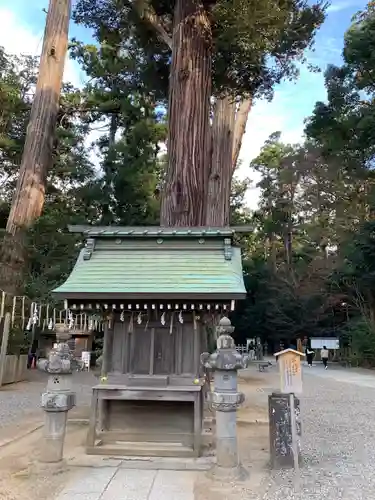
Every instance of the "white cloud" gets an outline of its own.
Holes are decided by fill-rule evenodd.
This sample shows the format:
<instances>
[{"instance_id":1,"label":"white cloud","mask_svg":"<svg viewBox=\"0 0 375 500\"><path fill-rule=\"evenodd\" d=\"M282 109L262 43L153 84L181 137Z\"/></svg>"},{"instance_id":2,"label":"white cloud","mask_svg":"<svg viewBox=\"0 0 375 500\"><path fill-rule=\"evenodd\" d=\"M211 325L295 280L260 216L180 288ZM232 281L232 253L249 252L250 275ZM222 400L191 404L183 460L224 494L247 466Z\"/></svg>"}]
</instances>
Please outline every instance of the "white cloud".
<instances>
[{"instance_id":1,"label":"white cloud","mask_svg":"<svg viewBox=\"0 0 375 500\"><path fill-rule=\"evenodd\" d=\"M35 56L39 56L41 52L43 39L43 28L37 33L32 32L27 26L23 25L15 14L8 8L0 8L0 46L3 46L8 53L13 54L22 54ZM84 82L84 75L79 69L76 63L67 57L64 72L64 80L70 82L77 87L81 87Z\"/></svg>"},{"instance_id":2,"label":"white cloud","mask_svg":"<svg viewBox=\"0 0 375 500\"><path fill-rule=\"evenodd\" d=\"M327 11L329 13L334 13L339 12L348 8L350 8L356 5L358 3L354 1L341 1L335 0L332 4L328 6Z\"/></svg>"}]
</instances>

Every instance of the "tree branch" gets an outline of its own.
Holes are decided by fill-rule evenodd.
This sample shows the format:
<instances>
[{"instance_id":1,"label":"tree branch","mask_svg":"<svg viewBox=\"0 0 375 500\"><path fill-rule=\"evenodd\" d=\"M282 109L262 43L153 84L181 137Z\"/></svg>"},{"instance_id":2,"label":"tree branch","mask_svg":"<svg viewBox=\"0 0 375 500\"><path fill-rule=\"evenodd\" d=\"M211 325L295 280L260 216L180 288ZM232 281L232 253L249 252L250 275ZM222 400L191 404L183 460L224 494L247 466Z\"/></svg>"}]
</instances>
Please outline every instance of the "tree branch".
<instances>
[{"instance_id":1,"label":"tree branch","mask_svg":"<svg viewBox=\"0 0 375 500\"><path fill-rule=\"evenodd\" d=\"M133 3L134 8L136 9L141 19L144 19L154 29L160 40L164 42L172 50L172 39L167 32L162 24L161 20L160 20L152 7L146 4L144 0L135 0Z\"/></svg>"}]
</instances>

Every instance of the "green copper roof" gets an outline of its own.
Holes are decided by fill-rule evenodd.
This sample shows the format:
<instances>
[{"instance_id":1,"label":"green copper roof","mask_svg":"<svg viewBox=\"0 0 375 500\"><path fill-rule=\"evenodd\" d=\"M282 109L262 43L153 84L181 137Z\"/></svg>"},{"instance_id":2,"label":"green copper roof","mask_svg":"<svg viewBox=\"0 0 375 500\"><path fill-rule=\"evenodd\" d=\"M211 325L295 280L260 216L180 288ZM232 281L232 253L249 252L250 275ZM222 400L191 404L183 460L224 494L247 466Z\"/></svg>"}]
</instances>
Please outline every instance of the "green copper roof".
<instances>
[{"instance_id":1,"label":"green copper roof","mask_svg":"<svg viewBox=\"0 0 375 500\"><path fill-rule=\"evenodd\" d=\"M153 238L157 236L161 236L166 238L191 237L203 236L207 238L222 236L232 237L235 233L248 233L252 232L252 227L247 225L243 226L229 227L173 227L145 226L100 226L78 225L72 225L68 227L70 232L83 234L89 237L122 237L133 238L137 237L148 238Z\"/></svg>"},{"instance_id":2,"label":"green copper roof","mask_svg":"<svg viewBox=\"0 0 375 500\"><path fill-rule=\"evenodd\" d=\"M69 299L99 298L129 298L134 297L155 298L168 296L172 298L193 298L240 299L246 296L243 278L240 249L232 246L232 240L226 234L212 236L206 239L205 235L190 237L181 235L177 238L165 237L165 234L156 233L153 238L125 237L118 234L89 238L85 247L81 252L74 268L67 281L53 291L61 297Z\"/></svg>"}]
</instances>

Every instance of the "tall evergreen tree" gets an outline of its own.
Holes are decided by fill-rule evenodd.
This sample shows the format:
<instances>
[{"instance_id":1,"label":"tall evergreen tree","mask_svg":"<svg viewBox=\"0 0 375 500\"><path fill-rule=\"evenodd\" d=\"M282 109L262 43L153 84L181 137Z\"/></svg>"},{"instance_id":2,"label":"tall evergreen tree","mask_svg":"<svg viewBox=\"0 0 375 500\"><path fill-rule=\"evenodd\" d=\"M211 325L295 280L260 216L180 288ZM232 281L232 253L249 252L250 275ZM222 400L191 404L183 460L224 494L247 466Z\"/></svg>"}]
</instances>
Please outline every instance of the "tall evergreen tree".
<instances>
[{"instance_id":1,"label":"tall evergreen tree","mask_svg":"<svg viewBox=\"0 0 375 500\"><path fill-rule=\"evenodd\" d=\"M75 20L94 29L95 36L100 43L108 42L114 32L123 34L123 42L117 41L118 48L135 39L147 62L152 61L148 75L153 81L166 82L165 75L169 73L168 106L169 123L168 132L168 166L162 191L161 222L166 225L227 224L229 215L230 185L233 173L233 157L237 158L238 146L250 106L239 106L236 116L242 123L235 121L238 98L244 97L253 99L260 95L270 95L274 84L283 78L296 76L295 60L302 57L303 49L310 45L314 34L324 17L324 9L320 3L309 6L302 1L281 4L272 0L255 5L250 0L232 1L172 0L168 2L156 0L131 2L124 7L108 1L79 0L75 13ZM211 96L216 96L212 131L210 127Z\"/></svg>"}]
</instances>

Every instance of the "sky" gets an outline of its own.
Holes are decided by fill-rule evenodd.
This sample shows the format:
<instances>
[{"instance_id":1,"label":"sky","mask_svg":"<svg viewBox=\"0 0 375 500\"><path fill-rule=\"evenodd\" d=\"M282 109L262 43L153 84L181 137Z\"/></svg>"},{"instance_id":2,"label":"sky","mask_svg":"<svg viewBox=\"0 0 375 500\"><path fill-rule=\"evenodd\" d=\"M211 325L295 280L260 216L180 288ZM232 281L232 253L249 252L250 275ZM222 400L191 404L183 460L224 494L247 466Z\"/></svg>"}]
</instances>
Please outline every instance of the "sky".
<instances>
[{"instance_id":1,"label":"sky","mask_svg":"<svg viewBox=\"0 0 375 500\"><path fill-rule=\"evenodd\" d=\"M323 71L329 63L340 65L344 34L350 24L352 16L366 5L365 0L331 0L326 21L317 34L314 52L307 53L307 60L322 69L321 73L310 73L306 68L302 68L299 78L296 82L283 82L275 88L274 97L271 102L261 100L255 103L249 117L240 155L241 164L237 174L239 178L249 177L252 181L252 186L247 193L246 200L249 208L256 208L260 191L256 188L257 176L249 167L251 160L256 157L265 141L274 131L282 131L282 141L294 143L298 142L303 138L304 120L312 113L315 103L326 99ZM41 50L44 25L48 0L0 0L0 44L8 53L39 55ZM77 86L83 85L86 77L80 70L76 63L68 59L66 64L64 78ZM91 40L91 34L89 30L71 23L69 35L87 43Z\"/></svg>"}]
</instances>

